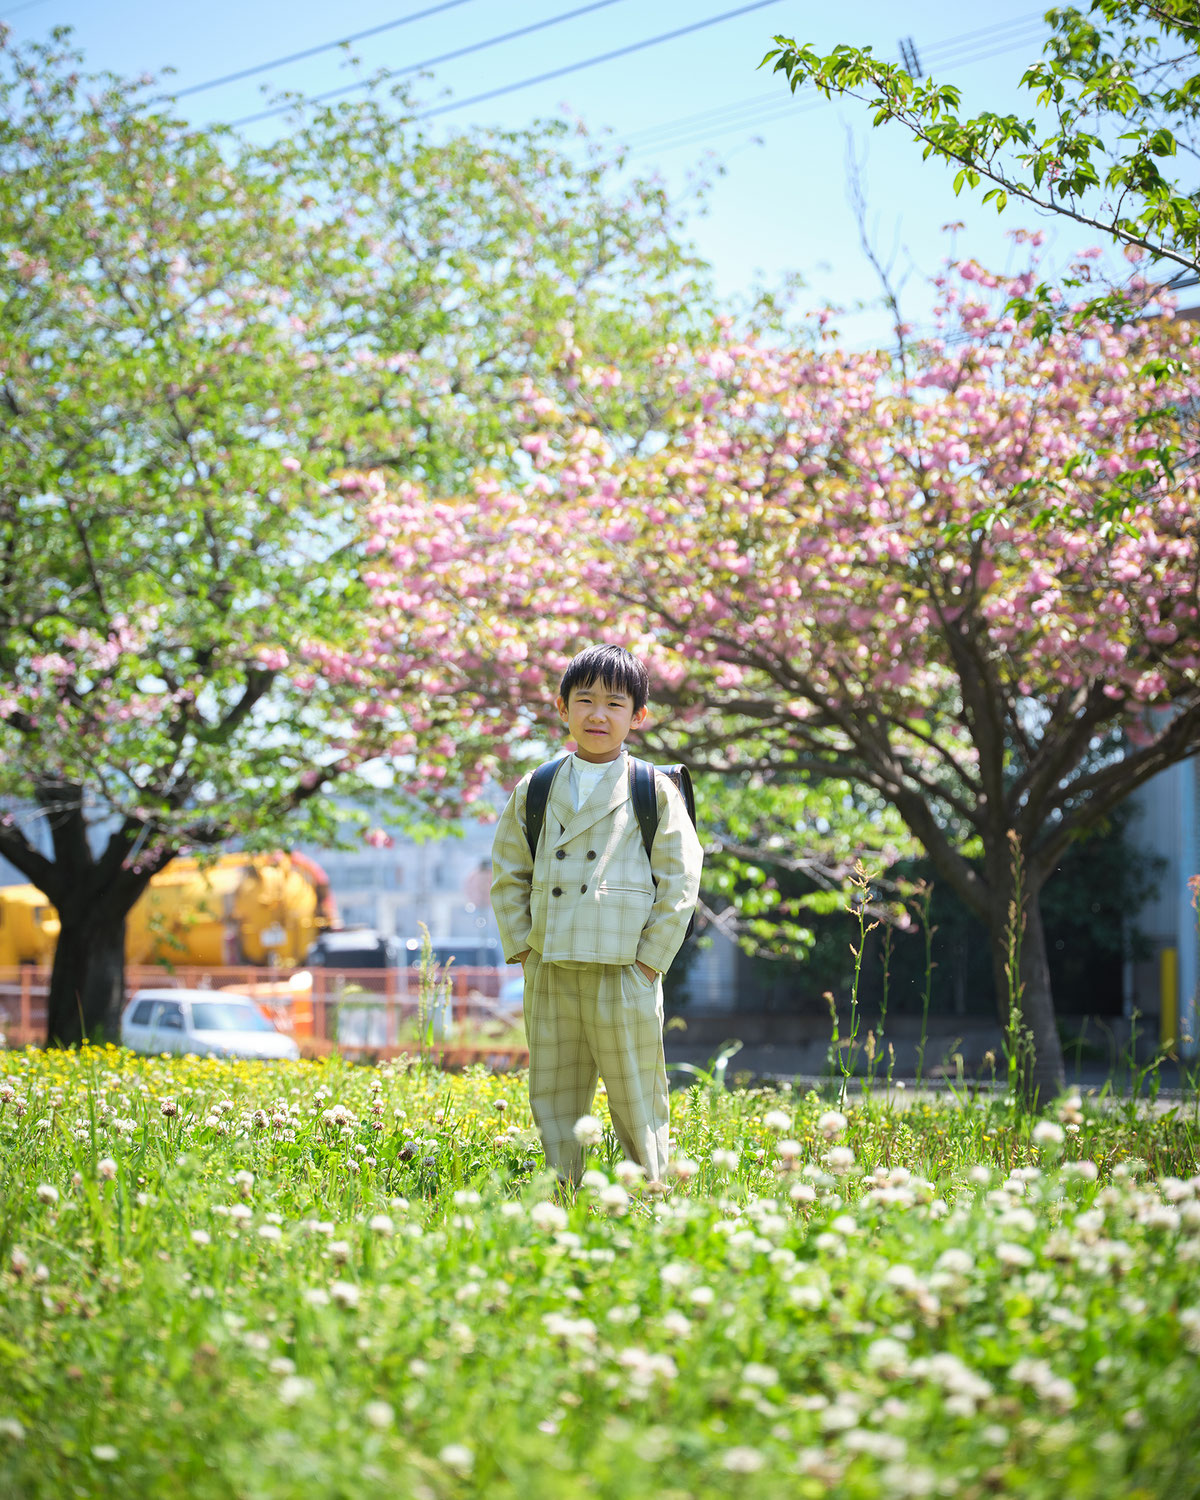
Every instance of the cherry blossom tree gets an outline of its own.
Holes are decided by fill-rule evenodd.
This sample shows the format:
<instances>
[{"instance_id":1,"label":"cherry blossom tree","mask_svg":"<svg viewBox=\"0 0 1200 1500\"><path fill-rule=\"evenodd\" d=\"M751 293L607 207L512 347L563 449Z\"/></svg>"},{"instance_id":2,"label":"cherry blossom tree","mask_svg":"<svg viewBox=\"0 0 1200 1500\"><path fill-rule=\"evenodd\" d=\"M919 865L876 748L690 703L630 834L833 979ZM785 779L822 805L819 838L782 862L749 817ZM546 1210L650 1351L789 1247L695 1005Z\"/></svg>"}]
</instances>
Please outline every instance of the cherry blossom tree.
<instances>
[{"instance_id":1,"label":"cherry blossom tree","mask_svg":"<svg viewBox=\"0 0 1200 1500\"><path fill-rule=\"evenodd\" d=\"M944 879L987 927L1003 1020L1014 995L1035 1050L1025 1086L1045 1091L1063 1081L1038 896L1067 847L1153 774L1200 749L1200 544L1195 463L1199 360L1191 331L1167 318L1117 324L1095 319L1036 340L1002 305L1032 286L1037 271L1001 280L968 261L941 280L941 336L895 354L846 352L826 325L791 343L740 338L727 323L705 352L662 351L674 392L655 449L633 454L531 389L525 404L530 477L519 487L485 477L461 500L431 502L415 489L389 493L374 510L376 566L366 579L389 623L389 679L419 685L460 717L455 742L478 763L502 775L514 742L531 737L563 661L586 639L620 639L649 657L657 687L652 745L733 777L846 776L894 808ZM1139 501L1122 524L1096 520L1093 505L1117 470L1138 474ZM1059 497L1050 520L1035 495L1048 483ZM418 777L449 774L434 761Z\"/></svg>"},{"instance_id":2,"label":"cherry blossom tree","mask_svg":"<svg viewBox=\"0 0 1200 1500\"><path fill-rule=\"evenodd\" d=\"M85 77L61 33L47 46L13 49L0 26L0 341L0 852L51 898L62 921L50 991L49 1039L67 1043L112 1021L122 998L124 916L154 873L182 847L326 835L336 823L328 791L351 792L366 762L444 746L443 709L410 683L400 715L376 670L389 636L362 576L367 517L386 486L414 476L451 494L486 454L501 472L516 443L514 393L530 382L637 449L662 375L637 352L687 327L706 294L660 189L616 184L605 161L585 145L563 150L561 129L430 142L399 94L302 115L293 134L271 149L180 124L146 81ZM592 377L619 350L629 355L622 383ZM466 767L457 792L474 796L481 772Z\"/></svg>"}]
</instances>

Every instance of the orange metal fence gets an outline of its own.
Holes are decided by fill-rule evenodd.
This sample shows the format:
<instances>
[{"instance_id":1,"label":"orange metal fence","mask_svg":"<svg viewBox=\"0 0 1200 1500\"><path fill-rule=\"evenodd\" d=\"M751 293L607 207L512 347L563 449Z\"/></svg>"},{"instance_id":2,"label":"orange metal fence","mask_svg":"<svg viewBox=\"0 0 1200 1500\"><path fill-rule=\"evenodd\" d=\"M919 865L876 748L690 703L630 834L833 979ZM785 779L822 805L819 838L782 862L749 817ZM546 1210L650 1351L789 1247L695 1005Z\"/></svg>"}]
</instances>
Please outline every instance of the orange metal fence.
<instances>
[{"instance_id":1,"label":"orange metal fence","mask_svg":"<svg viewBox=\"0 0 1200 1500\"><path fill-rule=\"evenodd\" d=\"M145 989L201 989L249 994L281 1032L294 1035L306 1055L322 1055L337 1051L352 1057L394 1055L402 1052L431 1051L448 1064L484 1060L496 1066L517 1066L528 1060L519 1005L500 1004L500 991L511 970L452 966L444 976L450 984L433 985L423 998L418 968L345 971L263 969L250 967L213 968L129 966L126 972L126 999ZM26 966L0 969L0 1031L9 1047L41 1043L45 1040L49 970Z\"/></svg>"}]
</instances>

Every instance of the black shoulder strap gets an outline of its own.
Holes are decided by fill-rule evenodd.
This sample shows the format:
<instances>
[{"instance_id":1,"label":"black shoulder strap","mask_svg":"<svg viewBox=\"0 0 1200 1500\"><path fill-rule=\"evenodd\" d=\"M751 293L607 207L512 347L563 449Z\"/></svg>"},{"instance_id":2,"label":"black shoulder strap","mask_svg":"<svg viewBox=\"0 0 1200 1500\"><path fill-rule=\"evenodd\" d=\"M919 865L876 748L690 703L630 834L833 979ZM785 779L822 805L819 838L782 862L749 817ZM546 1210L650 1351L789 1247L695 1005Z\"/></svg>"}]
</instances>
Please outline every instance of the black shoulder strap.
<instances>
[{"instance_id":1,"label":"black shoulder strap","mask_svg":"<svg viewBox=\"0 0 1200 1500\"><path fill-rule=\"evenodd\" d=\"M535 859L538 844L544 822L547 803L554 777L567 757L560 756L538 767L532 774L527 790L525 816L525 829L531 854Z\"/></svg>"},{"instance_id":2,"label":"black shoulder strap","mask_svg":"<svg viewBox=\"0 0 1200 1500\"><path fill-rule=\"evenodd\" d=\"M654 765L630 755L629 763L630 793L647 856L651 857L653 844L658 824L658 811L655 779L656 771Z\"/></svg>"},{"instance_id":3,"label":"black shoulder strap","mask_svg":"<svg viewBox=\"0 0 1200 1500\"><path fill-rule=\"evenodd\" d=\"M694 827L696 823L694 790L688 768L682 763L659 767L631 756L629 766L631 796L648 859L652 859L652 848L658 825L656 777L660 772L673 782L683 799ZM695 928L695 915L693 911L685 936L690 938Z\"/></svg>"},{"instance_id":4,"label":"black shoulder strap","mask_svg":"<svg viewBox=\"0 0 1200 1500\"><path fill-rule=\"evenodd\" d=\"M697 827L695 796L692 780L687 766L681 762L661 768L675 785L682 797L693 826Z\"/></svg>"}]
</instances>

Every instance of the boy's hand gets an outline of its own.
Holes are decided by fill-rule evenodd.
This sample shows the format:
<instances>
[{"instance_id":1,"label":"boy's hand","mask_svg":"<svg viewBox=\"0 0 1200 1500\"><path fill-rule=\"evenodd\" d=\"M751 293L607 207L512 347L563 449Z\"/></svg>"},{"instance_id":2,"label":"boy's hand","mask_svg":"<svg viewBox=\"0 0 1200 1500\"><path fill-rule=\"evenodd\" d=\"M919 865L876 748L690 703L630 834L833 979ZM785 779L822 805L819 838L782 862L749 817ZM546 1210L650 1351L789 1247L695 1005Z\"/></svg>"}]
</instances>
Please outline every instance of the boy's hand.
<instances>
[{"instance_id":1,"label":"boy's hand","mask_svg":"<svg viewBox=\"0 0 1200 1500\"><path fill-rule=\"evenodd\" d=\"M655 982L658 976L658 971L650 967L638 959L637 965L648 981Z\"/></svg>"}]
</instances>

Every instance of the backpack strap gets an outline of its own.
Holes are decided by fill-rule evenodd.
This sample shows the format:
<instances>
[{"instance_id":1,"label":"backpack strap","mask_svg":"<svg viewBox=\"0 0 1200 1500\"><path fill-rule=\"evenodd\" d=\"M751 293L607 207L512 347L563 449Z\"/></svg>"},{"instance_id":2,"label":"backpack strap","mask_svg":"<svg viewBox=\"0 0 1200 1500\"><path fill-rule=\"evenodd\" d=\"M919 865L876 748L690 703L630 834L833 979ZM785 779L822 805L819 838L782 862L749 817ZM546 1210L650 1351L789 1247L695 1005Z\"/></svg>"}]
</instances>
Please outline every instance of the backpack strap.
<instances>
[{"instance_id":1,"label":"backpack strap","mask_svg":"<svg viewBox=\"0 0 1200 1500\"><path fill-rule=\"evenodd\" d=\"M688 767L681 762L660 768L675 785L681 795L693 826L697 826L696 808L693 784Z\"/></svg>"},{"instance_id":2,"label":"backpack strap","mask_svg":"<svg viewBox=\"0 0 1200 1500\"><path fill-rule=\"evenodd\" d=\"M527 788L525 815L525 830L531 854L536 860L537 848L544 822L546 808L552 784L557 773L568 757L560 756L538 767L533 773Z\"/></svg>"},{"instance_id":3,"label":"backpack strap","mask_svg":"<svg viewBox=\"0 0 1200 1500\"><path fill-rule=\"evenodd\" d=\"M629 762L631 796L648 859L652 859L652 847L658 824L658 812L656 778L660 772L674 783L682 798L693 825L696 821L694 789L688 768L682 762L660 767L631 756ZM684 937L691 937L695 927L695 913L693 912Z\"/></svg>"},{"instance_id":4,"label":"backpack strap","mask_svg":"<svg viewBox=\"0 0 1200 1500\"><path fill-rule=\"evenodd\" d=\"M649 762L629 756L629 773L631 797L647 856L651 858L653 844L658 824L658 814L656 784L656 768Z\"/></svg>"}]
</instances>

